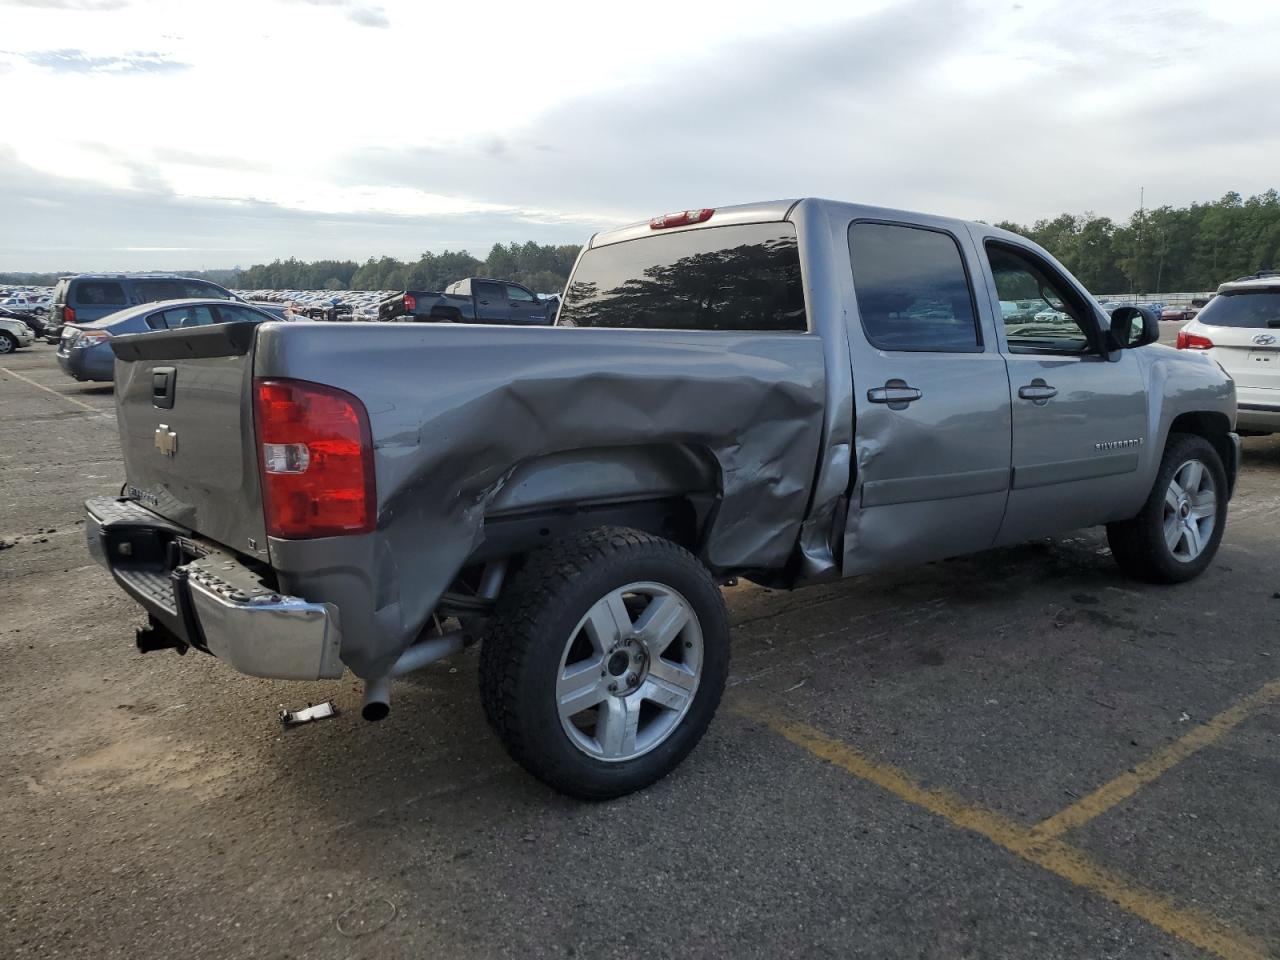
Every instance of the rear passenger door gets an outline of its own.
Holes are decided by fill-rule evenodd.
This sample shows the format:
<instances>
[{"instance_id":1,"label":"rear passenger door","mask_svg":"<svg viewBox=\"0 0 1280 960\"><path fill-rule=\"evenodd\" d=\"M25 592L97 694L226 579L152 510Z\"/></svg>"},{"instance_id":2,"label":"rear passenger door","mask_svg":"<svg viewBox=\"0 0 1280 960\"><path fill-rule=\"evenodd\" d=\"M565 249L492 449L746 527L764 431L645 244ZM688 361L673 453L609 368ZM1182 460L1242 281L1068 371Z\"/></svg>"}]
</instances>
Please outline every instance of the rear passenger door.
<instances>
[{"instance_id":1,"label":"rear passenger door","mask_svg":"<svg viewBox=\"0 0 1280 960\"><path fill-rule=\"evenodd\" d=\"M473 281L472 286L477 321L492 323L505 323L509 321L510 313L504 285L493 281Z\"/></svg>"},{"instance_id":2,"label":"rear passenger door","mask_svg":"<svg viewBox=\"0 0 1280 960\"><path fill-rule=\"evenodd\" d=\"M998 349L990 310L980 310L972 279L982 275L971 238L953 232L945 221L922 220L914 223L855 220L847 230L852 294L845 299L857 307L846 312L855 395L855 483L845 530L844 573L848 575L889 566L904 566L984 549L994 542L1004 512L1010 479L1010 399L1005 363Z\"/></svg>"}]
</instances>

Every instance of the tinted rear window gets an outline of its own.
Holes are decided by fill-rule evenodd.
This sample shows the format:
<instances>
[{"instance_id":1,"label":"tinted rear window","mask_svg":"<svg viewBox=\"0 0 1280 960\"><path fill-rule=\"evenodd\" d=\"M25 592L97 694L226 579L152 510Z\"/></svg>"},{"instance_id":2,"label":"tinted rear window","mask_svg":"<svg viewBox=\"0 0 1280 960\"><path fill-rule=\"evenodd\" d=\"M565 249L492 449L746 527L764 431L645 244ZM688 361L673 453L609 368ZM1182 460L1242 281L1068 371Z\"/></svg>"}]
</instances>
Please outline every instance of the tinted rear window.
<instances>
[{"instance_id":1,"label":"tinted rear window","mask_svg":"<svg viewBox=\"0 0 1280 960\"><path fill-rule=\"evenodd\" d=\"M1197 321L1206 325L1245 328L1280 328L1280 289L1246 293L1223 293L1213 298L1196 316Z\"/></svg>"},{"instance_id":2,"label":"tinted rear window","mask_svg":"<svg viewBox=\"0 0 1280 960\"><path fill-rule=\"evenodd\" d=\"M123 288L120 283L107 281L81 281L75 289L75 301L81 305L101 305L122 306L127 304Z\"/></svg>"},{"instance_id":3,"label":"tinted rear window","mask_svg":"<svg viewBox=\"0 0 1280 960\"><path fill-rule=\"evenodd\" d=\"M567 289L558 322L563 325L690 330L749 330L804 331L807 327L796 233L789 222L706 228L653 236L592 249L583 254Z\"/></svg>"}]
</instances>

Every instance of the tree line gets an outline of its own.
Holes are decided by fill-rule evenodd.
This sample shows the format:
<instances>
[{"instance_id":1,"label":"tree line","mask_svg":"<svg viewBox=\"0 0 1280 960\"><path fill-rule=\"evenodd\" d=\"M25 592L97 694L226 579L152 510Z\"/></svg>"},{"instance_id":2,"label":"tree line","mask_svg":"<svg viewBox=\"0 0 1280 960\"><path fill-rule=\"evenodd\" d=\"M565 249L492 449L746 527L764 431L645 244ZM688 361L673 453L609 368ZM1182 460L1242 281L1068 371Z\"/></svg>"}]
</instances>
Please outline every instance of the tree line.
<instances>
[{"instance_id":1,"label":"tree line","mask_svg":"<svg viewBox=\"0 0 1280 960\"><path fill-rule=\"evenodd\" d=\"M543 245L529 241L524 243L494 244L485 260L479 260L467 251L424 252L416 261L404 261L391 257L370 258L362 264L351 261L323 261L307 262L291 258L253 266L239 273L235 284L244 289L391 289L440 290L454 282L469 276L491 276L521 283L537 292L554 293L563 289L580 248L575 245Z\"/></svg>"},{"instance_id":2,"label":"tree line","mask_svg":"<svg viewBox=\"0 0 1280 960\"><path fill-rule=\"evenodd\" d=\"M1090 291L1097 293L1146 293L1211 291L1224 281L1265 269L1280 268L1280 196L1274 188L1246 199L1232 191L1216 201L1180 207L1164 206L1136 211L1120 224L1104 216L1064 214L1026 226L1007 221L995 224L1034 240L1060 260Z\"/></svg>"},{"instance_id":3,"label":"tree line","mask_svg":"<svg viewBox=\"0 0 1280 960\"><path fill-rule=\"evenodd\" d=\"M1208 291L1226 279L1280 266L1280 195L1273 189L1246 199L1231 191L1217 201L1140 209L1121 222L1092 214L1064 214L1025 225L1003 220L996 225L1033 239L1056 257L1092 292L1108 294ZM244 289L405 289L438 290L466 276L484 275L517 281L542 294L563 289L580 248L575 245L543 245L532 242L495 244L483 262L466 251L425 252L414 262L385 256L360 263L349 260L302 261L292 257L239 270L176 271L185 274ZM0 273L0 284L49 285L75 270L58 273Z\"/></svg>"}]
</instances>

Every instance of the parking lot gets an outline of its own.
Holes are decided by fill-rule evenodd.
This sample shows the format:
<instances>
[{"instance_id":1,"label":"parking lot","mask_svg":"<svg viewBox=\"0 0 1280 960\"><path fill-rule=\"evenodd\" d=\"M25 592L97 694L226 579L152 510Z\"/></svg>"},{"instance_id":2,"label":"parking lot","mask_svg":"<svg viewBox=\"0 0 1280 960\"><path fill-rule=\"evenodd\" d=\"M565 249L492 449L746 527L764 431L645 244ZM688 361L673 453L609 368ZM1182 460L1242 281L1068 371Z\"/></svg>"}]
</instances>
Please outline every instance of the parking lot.
<instances>
[{"instance_id":1,"label":"parking lot","mask_svg":"<svg viewBox=\"0 0 1280 960\"><path fill-rule=\"evenodd\" d=\"M7 665L0 678L3 707L0 957L394 957L589 957L1275 957L1280 945L1280 438L1250 438L1221 553L1202 579L1177 587L1142 586L1120 578L1099 530L790 594L744 585L728 591L736 644L729 691L708 736L683 767L651 789L607 804L584 805L550 792L510 762L485 724L477 695L475 649L398 682L396 710L381 725L361 722L356 679L302 685L242 678L207 656L134 652L139 611L85 555L81 501L117 491L123 478L109 387L75 384L58 371L51 346L40 344L0 360L0 633ZM275 712L333 697L339 717L284 731Z\"/></svg>"}]
</instances>

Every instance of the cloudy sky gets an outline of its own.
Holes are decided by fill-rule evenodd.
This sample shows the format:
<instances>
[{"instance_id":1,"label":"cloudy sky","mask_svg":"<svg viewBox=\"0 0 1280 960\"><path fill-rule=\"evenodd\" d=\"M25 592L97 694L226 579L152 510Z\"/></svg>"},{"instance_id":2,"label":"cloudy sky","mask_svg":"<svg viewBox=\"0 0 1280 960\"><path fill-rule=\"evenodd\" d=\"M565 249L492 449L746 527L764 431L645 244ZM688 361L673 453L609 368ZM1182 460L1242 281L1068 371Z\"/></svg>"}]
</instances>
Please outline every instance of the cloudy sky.
<instances>
[{"instance_id":1,"label":"cloudy sky","mask_svg":"<svg viewBox=\"0 0 1280 960\"><path fill-rule=\"evenodd\" d=\"M1279 4L1271 0L1065 0L699 3L682 0L443 4L383 0L0 0L0 270L208 268L255 263L281 256L355 258L466 248L482 256L494 241L580 242L597 229L675 209L809 194L977 218L1028 221L1067 210L1127 217L1144 186L1148 204L1180 204L1280 186Z\"/></svg>"}]
</instances>

